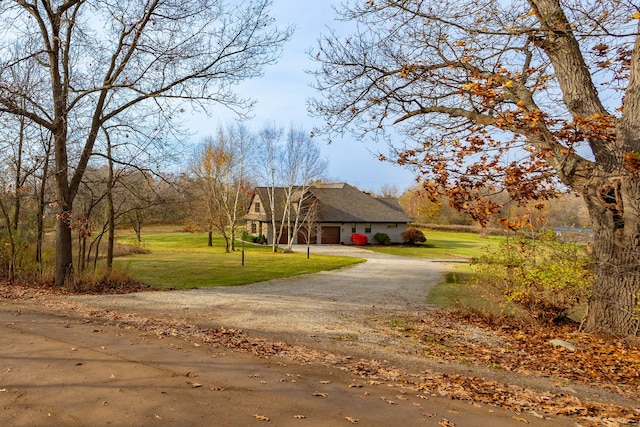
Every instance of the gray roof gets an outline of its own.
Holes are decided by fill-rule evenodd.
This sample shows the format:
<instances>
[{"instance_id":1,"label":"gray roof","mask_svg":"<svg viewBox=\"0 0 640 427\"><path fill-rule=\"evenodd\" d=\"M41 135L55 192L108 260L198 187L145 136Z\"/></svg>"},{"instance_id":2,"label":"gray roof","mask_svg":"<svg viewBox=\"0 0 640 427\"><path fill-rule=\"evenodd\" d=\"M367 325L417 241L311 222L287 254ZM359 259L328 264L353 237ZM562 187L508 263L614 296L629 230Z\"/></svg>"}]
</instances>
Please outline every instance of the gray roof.
<instances>
[{"instance_id":1,"label":"gray roof","mask_svg":"<svg viewBox=\"0 0 640 427\"><path fill-rule=\"evenodd\" d=\"M313 187L309 190L319 201L318 219L323 222L367 222L404 223L412 221L402 209L396 199L390 198L377 198L345 183L318 185Z\"/></svg>"},{"instance_id":2,"label":"gray roof","mask_svg":"<svg viewBox=\"0 0 640 427\"><path fill-rule=\"evenodd\" d=\"M412 221L403 210L396 198L378 198L345 183L336 183L334 184L320 184L310 187L308 191L318 202L318 210L316 216L316 222L367 223L407 223ZM265 218L270 218L268 187L256 187L255 192L260 198L263 204L263 214L258 216ZM278 217L282 216L282 204L284 188L276 188L276 206ZM248 214L247 218L255 217L256 220L258 215Z\"/></svg>"}]
</instances>

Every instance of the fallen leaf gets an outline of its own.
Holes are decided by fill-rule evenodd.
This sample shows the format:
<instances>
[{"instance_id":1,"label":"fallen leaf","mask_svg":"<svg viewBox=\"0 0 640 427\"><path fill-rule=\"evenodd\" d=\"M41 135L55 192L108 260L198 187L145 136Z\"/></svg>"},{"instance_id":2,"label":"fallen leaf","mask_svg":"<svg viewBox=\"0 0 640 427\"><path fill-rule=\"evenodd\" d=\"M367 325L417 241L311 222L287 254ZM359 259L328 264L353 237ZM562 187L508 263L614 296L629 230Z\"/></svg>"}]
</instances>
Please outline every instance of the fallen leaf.
<instances>
[{"instance_id":1,"label":"fallen leaf","mask_svg":"<svg viewBox=\"0 0 640 427\"><path fill-rule=\"evenodd\" d=\"M318 397L328 397L328 393L321 392L317 391L316 391L311 395Z\"/></svg>"},{"instance_id":2,"label":"fallen leaf","mask_svg":"<svg viewBox=\"0 0 640 427\"><path fill-rule=\"evenodd\" d=\"M254 414L252 415L257 419L261 421L270 421L270 418L267 417L262 415Z\"/></svg>"},{"instance_id":3,"label":"fallen leaf","mask_svg":"<svg viewBox=\"0 0 640 427\"><path fill-rule=\"evenodd\" d=\"M191 382L187 381L187 384L191 385L192 388L197 388L202 387L202 384L194 382Z\"/></svg>"},{"instance_id":4,"label":"fallen leaf","mask_svg":"<svg viewBox=\"0 0 640 427\"><path fill-rule=\"evenodd\" d=\"M545 418L544 415L542 415L538 413L535 411L531 411L528 413L538 418L543 419Z\"/></svg>"},{"instance_id":5,"label":"fallen leaf","mask_svg":"<svg viewBox=\"0 0 640 427\"><path fill-rule=\"evenodd\" d=\"M304 419L307 417L303 415L294 415L293 418L298 419Z\"/></svg>"},{"instance_id":6,"label":"fallen leaf","mask_svg":"<svg viewBox=\"0 0 640 427\"><path fill-rule=\"evenodd\" d=\"M357 424L359 421L360 420L352 417L346 416L345 419L351 423L353 424Z\"/></svg>"},{"instance_id":7,"label":"fallen leaf","mask_svg":"<svg viewBox=\"0 0 640 427\"><path fill-rule=\"evenodd\" d=\"M329 384L332 382L330 381L320 381L320 384L326 384L324 385Z\"/></svg>"},{"instance_id":8,"label":"fallen leaf","mask_svg":"<svg viewBox=\"0 0 640 427\"><path fill-rule=\"evenodd\" d=\"M439 425L443 427L455 427L455 423L449 420L443 418L439 421Z\"/></svg>"},{"instance_id":9,"label":"fallen leaf","mask_svg":"<svg viewBox=\"0 0 640 427\"><path fill-rule=\"evenodd\" d=\"M517 421L523 422L527 424L530 422L527 419L520 417L513 416L512 418Z\"/></svg>"}]
</instances>

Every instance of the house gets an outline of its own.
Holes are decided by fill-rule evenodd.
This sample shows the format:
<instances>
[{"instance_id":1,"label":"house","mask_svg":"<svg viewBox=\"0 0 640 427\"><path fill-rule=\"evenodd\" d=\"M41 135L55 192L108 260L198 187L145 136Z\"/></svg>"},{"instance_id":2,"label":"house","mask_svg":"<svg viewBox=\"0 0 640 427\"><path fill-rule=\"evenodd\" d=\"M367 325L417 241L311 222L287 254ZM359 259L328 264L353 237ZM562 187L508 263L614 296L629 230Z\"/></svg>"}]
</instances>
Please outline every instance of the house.
<instances>
[{"instance_id":1,"label":"house","mask_svg":"<svg viewBox=\"0 0 640 427\"><path fill-rule=\"evenodd\" d=\"M412 221L403 210L395 198L375 197L345 183L337 183L310 186L304 194L299 190L294 191L294 204L303 197L303 207L315 206L313 220L311 224L310 244L351 244L351 234L356 233L366 234L370 242L374 241L373 236L377 233L386 233L392 242L402 242L401 233L406 231L408 223ZM273 242L273 235L269 194L274 190L268 187L257 187L254 191L249 209L245 218L247 222L247 232L253 235L265 235L268 244ZM274 203L276 214L276 236L283 218L285 193L285 189L276 187L274 193ZM295 244L307 244L307 228L303 226L297 236L293 236ZM282 235L279 244L287 244L287 230ZM301 216L300 222L304 222Z\"/></svg>"}]
</instances>

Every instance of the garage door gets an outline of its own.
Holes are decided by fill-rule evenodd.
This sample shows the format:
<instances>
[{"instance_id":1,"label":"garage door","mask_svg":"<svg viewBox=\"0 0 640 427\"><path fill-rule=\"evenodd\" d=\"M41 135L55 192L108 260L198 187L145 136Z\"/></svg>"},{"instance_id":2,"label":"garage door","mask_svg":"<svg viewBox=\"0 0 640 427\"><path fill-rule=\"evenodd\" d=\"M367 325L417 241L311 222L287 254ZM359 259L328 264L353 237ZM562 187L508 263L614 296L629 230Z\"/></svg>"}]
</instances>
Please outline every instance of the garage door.
<instances>
[{"instance_id":1,"label":"garage door","mask_svg":"<svg viewBox=\"0 0 640 427\"><path fill-rule=\"evenodd\" d=\"M298 244L306 244L307 242L307 237L308 233L307 229L303 227L298 233L297 240ZM316 235L314 232L310 237L310 244L316 244L317 242Z\"/></svg>"},{"instance_id":2,"label":"garage door","mask_svg":"<svg viewBox=\"0 0 640 427\"><path fill-rule=\"evenodd\" d=\"M340 227L338 226L336 227L322 227L322 233L321 244L340 244Z\"/></svg>"},{"instance_id":3,"label":"garage door","mask_svg":"<svg viewBox=\"0 0 640 427\"><path fill-rule=\"evenodd\" d=\"M278 244L287 244L288 242L288 227L284 227L282 231L282 235L280 237Z\"/></svg>"}]
</instances>

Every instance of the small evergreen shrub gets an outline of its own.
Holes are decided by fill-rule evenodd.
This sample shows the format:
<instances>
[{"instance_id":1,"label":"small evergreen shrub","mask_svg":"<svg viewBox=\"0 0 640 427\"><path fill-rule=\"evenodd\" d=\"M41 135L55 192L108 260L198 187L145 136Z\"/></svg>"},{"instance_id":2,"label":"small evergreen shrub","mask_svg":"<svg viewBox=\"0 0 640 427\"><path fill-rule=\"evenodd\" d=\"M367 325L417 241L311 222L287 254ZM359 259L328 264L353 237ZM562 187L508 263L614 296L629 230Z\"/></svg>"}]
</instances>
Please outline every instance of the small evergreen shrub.
<instances>
[{"instance_id":1,"label":"small evergreen shrub","mask_svg":"<svg viewBox=\"0 0 640 427\"><path fill-rule=\"evenodd\" d=\"M355 233L351 235L351 242L355 245L360 246L364 246L368 244L368 239L366 235L358 233Z\"/></svg>"},{"instance_id":2,"label":"small evergreen shrub","mask_svg":"<svg viewBox=\"0 0 640 427\"><path fill-rule=\"evenodd\" d=\"M411 228L401 234L402 239L404 244L414 245L417 243L422 243L427 241L423 233L419 229Z\"/></svg>"},{"instance_id":3,"label":"small evergreen shrub","mask_svg":"<svg viewBox=\"0 0 640 427\"><path fill-rule=\"evenodd\" d=\"M253 243L260 244L265 244L266 242L266 237L263 235L253 236L255 235L248 235L248 233L244 239L245 241L249 241Z\"/></svg>"},{"instance_id":4,"label":"small evergreen shrub","mask_svg":"<svg viewBox=\"0 0 640 427\"><path fill-rule=\"evenodd\" d=\"M385 233L376 233L374 236L375 241L379 244L384 245L389 245L391 242L390 237Z\"/></svg>"}]
</instances>

